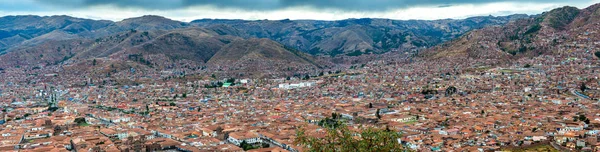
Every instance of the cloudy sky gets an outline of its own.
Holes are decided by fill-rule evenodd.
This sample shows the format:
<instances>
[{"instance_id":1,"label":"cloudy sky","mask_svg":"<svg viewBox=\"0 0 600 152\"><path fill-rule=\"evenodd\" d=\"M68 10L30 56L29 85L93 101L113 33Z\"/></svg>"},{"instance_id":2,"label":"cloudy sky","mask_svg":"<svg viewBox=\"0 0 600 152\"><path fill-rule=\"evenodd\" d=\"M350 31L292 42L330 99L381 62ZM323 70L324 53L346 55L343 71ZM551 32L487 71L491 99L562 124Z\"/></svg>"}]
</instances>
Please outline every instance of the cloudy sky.
<instances>
[{"instance_id":1,"label":"cloudy sky","mask_svg":"<svg viewBox=\"0 0 600 152\"><path fill-rule=\"evenodd\" d=\"M158 15L181 21L188 21L205 18L240 19L254 20L259 19L268 19L272 20L283 19L302 19L337 20L351 18L379 18L402 19L441 19L452 18L459 19L473 16L492 15L497 16L515 14L538 14L562 6L572 6L583 8L596 3L600 3L600 0L0 0L0 16L13 15L68 15L77 17L118 21L127 18L145 15Z\"/></svg>"}]
</instances>

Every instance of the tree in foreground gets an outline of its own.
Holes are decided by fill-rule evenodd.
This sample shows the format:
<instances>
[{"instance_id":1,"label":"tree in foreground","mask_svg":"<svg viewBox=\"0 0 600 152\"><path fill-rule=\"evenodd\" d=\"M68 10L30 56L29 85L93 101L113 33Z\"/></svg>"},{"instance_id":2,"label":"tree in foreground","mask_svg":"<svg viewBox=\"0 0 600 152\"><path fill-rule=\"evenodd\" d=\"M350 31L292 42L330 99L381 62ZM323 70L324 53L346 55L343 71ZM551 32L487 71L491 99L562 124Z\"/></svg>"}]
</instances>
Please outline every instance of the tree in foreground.
<instances>
[{"instance_id":1,"label":"tree in foreground","mask_svg":"<svg viewBox=\"0 0 600 152\"><path fill-rule=\"evenodd\" d=\"M336 128L327 128L325 137L321 138L306 136L306 131L301 127L297 132L297 137L295 143L304 146L306 151L327 152L335 151L346 152L386 152L405 151L403 145L398 142L401 136L399 133L386 129L367 128L357 132L350 131L347 126L343 125Z\"/></svg>"}]
</instances>

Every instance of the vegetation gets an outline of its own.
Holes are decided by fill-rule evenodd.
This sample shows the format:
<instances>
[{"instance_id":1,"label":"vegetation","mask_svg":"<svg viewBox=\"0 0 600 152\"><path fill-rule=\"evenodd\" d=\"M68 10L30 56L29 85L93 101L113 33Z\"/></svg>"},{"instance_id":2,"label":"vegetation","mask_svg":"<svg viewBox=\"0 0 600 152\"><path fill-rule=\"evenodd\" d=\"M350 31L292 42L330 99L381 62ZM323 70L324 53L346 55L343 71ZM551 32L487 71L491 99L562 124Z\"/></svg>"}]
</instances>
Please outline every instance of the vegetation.
<instances>
[{"instance_id":1,"label":"vegetation","mask_svg":"<svg viewBox=\"0 0 600 152\"><path fill-rule=\"evenodd\" d=\"M587 124L590 124L590 120L584 115L578 115L580 116L575 116L573 117L573 121L577 122L578 121L582 121Z\"/></svg>"},{"instance_id":2,"label":"vegetation","mask_svg":"<svg viewBox=\"0 0 600 152\"><path fill-rule=\"evenodd\" d=\"M401 136L399 133L386 129L367 128L355 133L349 130L346 126L343 125L337 128L326 128L326 134L324 138L311 137L306 135L306 131L301 127L297 133L296 143L306 147L306 151L322 152L323 151L372 151L376 152L383 151L388 152L405 151L403 146L397 141Z\"/></svg>"},{"instance_id":3,"label":"vegetation","mask_svg":"<svg viewBox=\"0 0 600 152\"><path fill-rule=\"evenodd\" d=\"M266 143L262 143L261 146L261 148L269 148L270 146L270 145Z\"/></svg>"},{"instance_id":4,"label":"vegetation","mask_svg":"<svg viewBox=\"0 0 600 152\"><path fill-rule=\"evenodd\" d=\"M526 68L531 68L531 65L529 64L527 64L523 67Z\"/></svg>"},{"instance_id":5,"label":"vegetation","mask_svg":"<svg viewBox=\"0 0 600 152\"><path fill-rule=\"evenodd\" d=\"M235 85L235 83L236 79L234 78L230 78L226 80L226 83L231 83L231 85Z\"/></svg>"},{"instance_id":6,"label":"vegetation","mask_svg":"<svg viewBox=\"0 0 600 152\"><path fill-rule=\"evenodd\" d=\"M457 92L457 88L453 86L451 86L447 88L445 92L446 96L450 96Z\"/></svg>"},{"instance_id":7,"label":"vegetation","mask_svg":"<svg viewBox=\"0 0 600 152\"><path fill-rule=\"evenodd\" d=\"M322 127L331 128L337 128L342 125L343 125L341 121L340 121L337 119L341 117L341 114L339 117L336 113L332 113L332 117L330 118L328 117L319 121L317 124L318 125Z\"/></svg>"},{"instance_id":8,"label":"vegetation","mask_svg":"<svg viewBox=\"0 0 600 152\"><path fill-rule=\"evenodd\" d=\"M252 144L248 144L244 139L240 145L241 148L245 151L247 151L253 149L257 149L261 147L250 145Z\"/></svg>"},{"instance_id":9,"label":"vegetation","mask_svg":"<svg viewBox=\"0 0 600 152\"><path fill-rule=\"evenodd\" d=\"M437 90L425 89L420 92L424 95L438 94L438 91Z\"/></svg>"},{"instance_id":10,"label":"vegetation","mask_svg":"<svg viewBox=\"0 0 600 152\"><path fill-rule=\"evenodd\" d=\"M526 148L521 148L507 149L503 149L504 151L521 152L539 151L548 152L558 152L560 151L556 149L551 146L552 145L546 144L542 144L544 145L540 145Z\"/></svg>"},{"instance_id":11,"label":"vegetation","mask_svg":"<svg viewBox=\"0 0 600 152\"><path fill-rule=\"evenodd\" d=\"M537 24L535 24L528 29L523 35L527 35L535 33L539 31L542 27L538 22Z\"/></svg>"},{"instance_id":12,"label":"vegetation","mask_svg":"<svg viewBox=\"0 0 600 152\"><path fill-rule=\"evenodd\" d=\"M221 82L216 82L218 83L210 84L205 84L204 87L207 88L216 88L224 86L223 85L223 83Z\"/></svg>"},{"instance_id":13,"label":"vegetation","mask_svg":"<svg viewBox=\"0 0 600 152\"><path fill-rule=\"evenodd\" d=\"M554 10L550 12L546 16L546 18L550 27L557 29L564 29L565 26L573 21L577 16L580 12L578 8L572 7L563 7Z\"/></svg>"},{"instance_id":14,"label":"vegetation","mask_svg":"<svg viewBox=\"0 0 600 152\"><path fill-rule=\"evenodd\" d=\"M589 89L585 84L586 83L582 83L580 86L580 90L583 92L584 92Z\"/></svg>"},{"instance_id":15,"label":"vegetation","mask_svg":"<svg viewBox=\"0 0 600 152\"><path fill-rule=\"evenodd\" d=\"M139 54L130 54L129 56L128 54L128 59L150 67L153 67L153 63L152 63L144 58L143 55Z\"/></svg>"},{"instance_id":16,"label":"vegetation","mask_svg":"<svg viewBox=\"0 0 600 152\"><path fill-rule=\"evenodd\" d=\"M306 75L302 77L302 80L309 80L310 79L310 75L306 74Z\"/></svg>"},{"instance_id":17,"label":"vegetation","mask_svg":"<svg viewBox=\"0 0 600 152\"><path fill-rule=\"evenodd\" d=\"M599 58L600 58L600 51L596 51L598 52L595 52L595 56Z\"/></svg>"},{"instance_id":18,"label":"vegetation","mask_svg":"<svg viewBox=\"0 0 600 152\"><path fill-rule=\"evenodd\" d=\"M76 118L74 121L74 123L75 123L79 126L89 126L89 125L85 119L84 117L78 117L80 118Z\"/></svg>"}]
</instances>

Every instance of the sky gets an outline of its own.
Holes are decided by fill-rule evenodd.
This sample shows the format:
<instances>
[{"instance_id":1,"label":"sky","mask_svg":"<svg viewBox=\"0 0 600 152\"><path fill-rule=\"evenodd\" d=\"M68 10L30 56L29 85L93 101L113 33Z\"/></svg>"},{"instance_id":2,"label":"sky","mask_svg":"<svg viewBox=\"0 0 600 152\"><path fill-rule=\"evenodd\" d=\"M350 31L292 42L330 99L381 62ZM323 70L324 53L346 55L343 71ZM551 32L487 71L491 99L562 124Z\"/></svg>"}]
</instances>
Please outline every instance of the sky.
<instances>
[{"instance_id":1,"label":"sky","mask_svg":"<svg viewBox=\"0 0 600 152\"><path fill-rule=\"evenodd\" d=\"M0 0L0 16L15 15L39 15L43 16L58 15L66 15L83 18L119 21L124 19L146 15L157 15L176 20L187 22L197 19L209 18L214 19L234 19L257 20L267 19L272 20L288 19L339 20L351 18L383 18L403 20L414 19L430 20L441 19L459 19L476 16L502 16L514 14L538 14L556 8L564 6L573 6L581 9L600 2L600 0Z\"/></svg>"}]
</instances>

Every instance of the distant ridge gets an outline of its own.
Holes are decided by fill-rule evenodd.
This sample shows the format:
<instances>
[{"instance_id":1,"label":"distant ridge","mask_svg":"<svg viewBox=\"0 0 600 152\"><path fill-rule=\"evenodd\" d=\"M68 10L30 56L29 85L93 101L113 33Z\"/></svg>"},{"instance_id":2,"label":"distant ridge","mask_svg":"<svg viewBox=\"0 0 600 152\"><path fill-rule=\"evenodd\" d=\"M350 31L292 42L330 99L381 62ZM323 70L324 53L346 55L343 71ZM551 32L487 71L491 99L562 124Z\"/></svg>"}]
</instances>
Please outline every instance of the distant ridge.
<instances>
[{"instance_id":1,"label":"distant ridge","mask_svg":"<svg viewBox=\"0 0 600 152\"><path fill-rule=\"evenodd\" d=\"M449 60L481 59L506 60L523 57L531 57L546 54L554 54L561 53L559 48L569 45L568 42L579 40L578 35L583 34L589 29L599 28L600 18L600 13L599 4L597 4L581 10L574 7L567 6L554 9L532 18L518 20L503 26L494 26L472 31L457 39L435 47L421 53L420 56L434 60L438 60L442 59Z\"/></svg>"}]
</instances>

